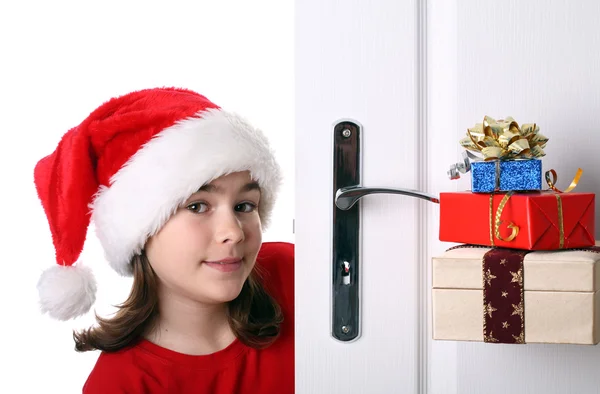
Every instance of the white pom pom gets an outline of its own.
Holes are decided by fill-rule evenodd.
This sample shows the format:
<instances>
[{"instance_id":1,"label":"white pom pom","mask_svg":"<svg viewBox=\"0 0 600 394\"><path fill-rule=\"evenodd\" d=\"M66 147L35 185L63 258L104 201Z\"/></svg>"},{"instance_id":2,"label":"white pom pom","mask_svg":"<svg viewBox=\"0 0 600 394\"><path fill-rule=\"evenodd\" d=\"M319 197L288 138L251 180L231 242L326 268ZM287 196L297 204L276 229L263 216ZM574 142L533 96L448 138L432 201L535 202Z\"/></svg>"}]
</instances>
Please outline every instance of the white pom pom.
<instances>
[{"instance_id":1,"label":"white pom pom","mask_svg":"<svg viewBox=\"0 0 600 394\"><path fill-rule=\"evenodd\" d=\"M41 309L43 313L47 312L53 318L60 320L68 320L84 314L89 311L95 301L96 295L96 282L93 274L90 268L78 264L73 266L64 266L56 265L44 271L39 280L37 286L39 293Z\"/></svg>"}]
</instances>

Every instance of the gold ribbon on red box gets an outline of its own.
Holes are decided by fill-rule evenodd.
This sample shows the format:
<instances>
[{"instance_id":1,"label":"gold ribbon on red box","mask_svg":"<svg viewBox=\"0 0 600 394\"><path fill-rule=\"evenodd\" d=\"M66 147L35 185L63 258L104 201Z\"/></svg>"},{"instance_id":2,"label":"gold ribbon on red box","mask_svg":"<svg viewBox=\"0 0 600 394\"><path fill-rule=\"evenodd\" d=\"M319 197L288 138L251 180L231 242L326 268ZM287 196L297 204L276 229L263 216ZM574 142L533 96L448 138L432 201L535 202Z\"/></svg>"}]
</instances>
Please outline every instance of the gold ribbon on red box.
<instances>
[{"instance_id":1,"label":"gold ribbon on red box","mask_svg":"<svg viewBox=\"0 0 600 394\"><path fill-rule=\"evenodd\" d=\"M511 242L518 236L519 228L512 221L506 226L511 230L511 234L505 238L500 235L500 226L504 223L501 219L502 213L508 201L515 192L512 191L505 194L495 214L493 210L493 199L495 194L490 194L489 216L490 218L490 240L491 246L495 246L495 239L507 242ZM579 168L569 187L563 191L556 188L555 185L557 181L557 173L553 168L545 173L546 181L549 187L548 191L552 190L556 193L555 196L557 200L557 208L559 223L559 249L563 249L565 240L562 201L559 193L567 193L575 189L583 173L583 169Z\"/></svg>"}]
</instances>

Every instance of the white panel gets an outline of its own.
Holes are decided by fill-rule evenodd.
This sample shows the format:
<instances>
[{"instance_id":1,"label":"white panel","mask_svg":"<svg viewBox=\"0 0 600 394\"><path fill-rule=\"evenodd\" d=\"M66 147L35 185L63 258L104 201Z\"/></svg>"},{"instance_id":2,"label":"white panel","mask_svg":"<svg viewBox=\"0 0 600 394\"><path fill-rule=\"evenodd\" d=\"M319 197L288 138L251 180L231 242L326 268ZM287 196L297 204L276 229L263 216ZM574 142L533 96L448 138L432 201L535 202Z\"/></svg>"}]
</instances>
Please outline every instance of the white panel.
<instances>
[{"instance_id":1,"label":"white panel","mask_svg":"<svg viewBox=\"0 0 600 394\"><path fill-rule=\"evenodd\" d=\"M418 279L417 244L417 201L403 196L373 195L362 200L362 338L351 344L337 343L330 335L330 297L332 185L332 123L341 118L354 118L364 126L363 143L363 185L374 186L417 188L417 119L416 6L414 1L378 1L304 0L296 2L296 363L297 393L414 393L418 387L419 341Z\"/></svg>"},{"instance_id":2,"label":"white panel","mask_svg":"<svg viewBox=\"0 0 600 394\"><path fill-rule=\"evenodd\" d=\"M600 18L600 3L592 0L569 1L565 0L493 1L463 0L458 2L458 87L457 91L458 113L457 141L467 127L481 121L484 115L500 118L511 115L520 123L538 122L541 132L550 138L543 161L544 171L553 168L559 173L559 188L566 188L578 167L584 168L585 172L577 191L600 192L600 154L600 135L595 120L600 104L600 34L597 23ZM600 349L596 347L568 345L524 345L458 344L458 393L579 393L599 393L600 379L597 369L600 364Z\"/></svg>"}]
</instances>

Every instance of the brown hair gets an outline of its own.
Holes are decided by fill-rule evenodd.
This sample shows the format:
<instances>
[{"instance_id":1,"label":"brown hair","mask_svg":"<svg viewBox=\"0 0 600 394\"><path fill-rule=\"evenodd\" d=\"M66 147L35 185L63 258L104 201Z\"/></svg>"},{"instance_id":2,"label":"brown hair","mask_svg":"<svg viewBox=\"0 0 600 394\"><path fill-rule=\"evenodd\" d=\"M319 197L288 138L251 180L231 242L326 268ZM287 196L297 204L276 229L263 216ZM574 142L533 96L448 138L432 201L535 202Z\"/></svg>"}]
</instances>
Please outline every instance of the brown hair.
<instances>
[{"instance_id":1,"label":"brown hair","mask_svg":"<svg viewBox=\"0 0 600 394\"><path fill-rule=\"evenodd\" d=\"M159 313L158 308L157 281L156 276L145 255L135 255L131 262L133 269L133 282L131 291L126 301L118 306L118 310L112 318L103 318L95 314L98 325L78 332L74 330L75 349L80 352L95 350L114 352L134 344L152 329ZM248 346L256 348L265 348L275 341L279 334L283 317L280 306L264 289L259 280L260 276L259 267L255 266L245 283L238 297L230 302L228 306L228 318L230 326L238 339Z\"/></svg>"}]
</instances>

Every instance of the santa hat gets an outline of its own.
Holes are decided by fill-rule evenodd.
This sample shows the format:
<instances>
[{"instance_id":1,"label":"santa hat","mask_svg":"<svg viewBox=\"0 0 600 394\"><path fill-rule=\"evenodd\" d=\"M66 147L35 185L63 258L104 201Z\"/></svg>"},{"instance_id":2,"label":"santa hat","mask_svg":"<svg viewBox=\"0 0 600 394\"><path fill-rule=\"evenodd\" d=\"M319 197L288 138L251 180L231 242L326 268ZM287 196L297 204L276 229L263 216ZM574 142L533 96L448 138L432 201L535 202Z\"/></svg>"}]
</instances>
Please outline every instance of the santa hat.
<instances>
[{"instance_id":1,"label":"santa hat","mask_svg":"<svg viewBox=\"0 0 600 394\"><path fill-rule=\"evenodd\" d=\"M38 283L41 309L55 319L66 320L85 314L95 302L96 283L91 270L79 261L90 220L94 221L97 234L109 265L121 275L131 276L132 270L130 263L133 256L140 253L148 238L158 232L179 206L204 184L229 173L248 170L261 187L261 202L259 209L263 229L267 227L277 191L281 182L280 169L264 135L239 116L225 111L201 95L190 90L173 88L159 88L138 91L109 100L89 115L82 123L65 134L54 152L37 163L34 173L35 185L49 224L56 253L56 265L42 273Z\"/></svg>"}]
</instances>

